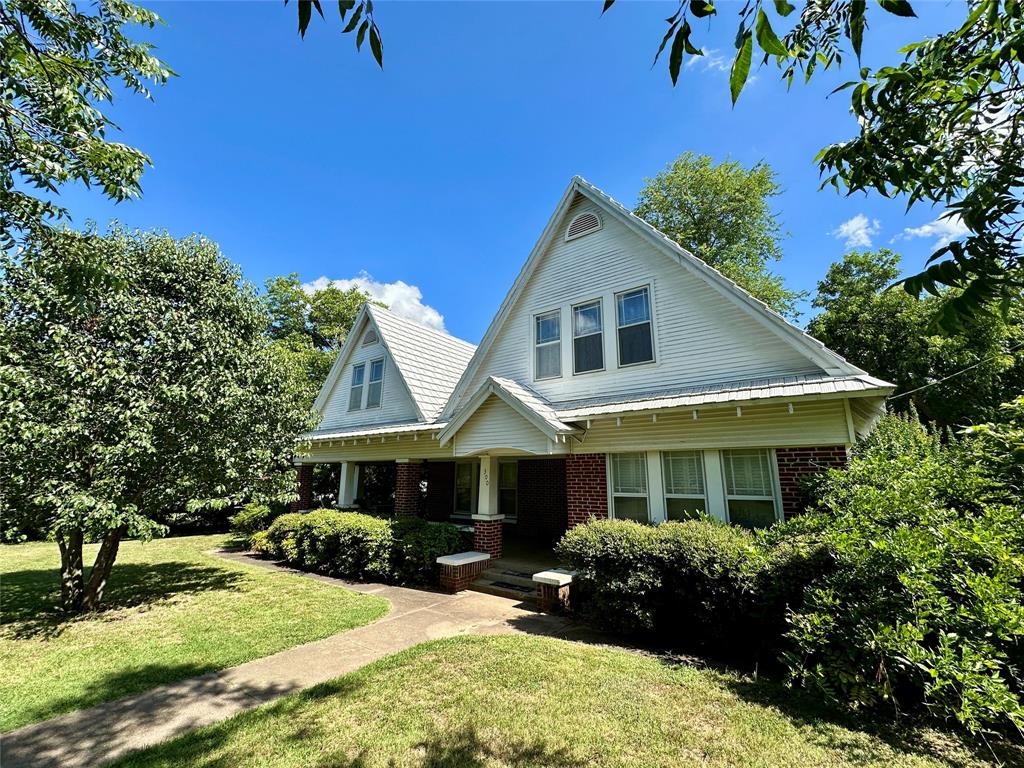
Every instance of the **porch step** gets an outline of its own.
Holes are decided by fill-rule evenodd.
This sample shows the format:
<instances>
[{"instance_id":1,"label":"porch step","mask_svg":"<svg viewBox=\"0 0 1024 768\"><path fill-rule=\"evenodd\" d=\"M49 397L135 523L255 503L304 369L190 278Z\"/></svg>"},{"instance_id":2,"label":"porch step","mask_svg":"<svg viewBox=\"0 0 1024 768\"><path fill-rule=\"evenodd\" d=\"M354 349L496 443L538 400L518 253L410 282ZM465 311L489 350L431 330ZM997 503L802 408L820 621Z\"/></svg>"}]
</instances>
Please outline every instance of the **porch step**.
<instances>
[{"instance_id":1,"label":"porch step","mask_svg":"<svg viewBox=\"0 0 1024 768\"><path fill-rule=\"evenodd\" d=\"M493 582L501 582L526 588L532 591L536 589L536 585L532 580L532 573L527 572L516 569L503 567L499 564L483 571L478 578L478 580L485 580Z\"/></svg>"},{"instance_id":2,"label":"porch step","mask_svg":"<svg viewBox=\"0 0 1024 768\"><path fill-rule=\"evenodd\" d=\"M522 585L502 580L494 581L481 577L468 586L469 590L501 597L531 604L539 603L536 586L528 589Z\"/></svg>"}]
</instances>

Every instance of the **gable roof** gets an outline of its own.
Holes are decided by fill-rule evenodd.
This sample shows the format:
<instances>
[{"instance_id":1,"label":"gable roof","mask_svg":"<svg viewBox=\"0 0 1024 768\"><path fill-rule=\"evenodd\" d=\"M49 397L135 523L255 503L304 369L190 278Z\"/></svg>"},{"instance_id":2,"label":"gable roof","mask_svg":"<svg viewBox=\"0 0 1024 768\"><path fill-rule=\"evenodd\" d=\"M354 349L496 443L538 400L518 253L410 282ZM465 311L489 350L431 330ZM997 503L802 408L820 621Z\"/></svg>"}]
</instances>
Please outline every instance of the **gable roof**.
<instances>
[{"instance_id":1,"label":"gable roof","mask_svg":"<svg viewBox=\"0 0 1024 768\"><path fill-rule=\"evenodd\" d=\"M382 344L388 352L415 407L421 422L430 423L436 421L475 351L475 346L458 338L397 315L377 305L364 303L314 404L315 411L321 412L343 369L349 356L362 337L363 324L369 324L375 328Z\"/></svg>"},{"instance_id":2,"label":"gable roof","mask_svg":"<svg viewBox=\"0 0 1024 768\"><path fill-rule=\"evenodd\" d=\"M558 436L577 432L577 429L561 421L549 403L540 395L515 381L506 378L490 376L476 392L471 399L445 427L438 436L441 446L446 445L457 432L473 415L481 405L493 395L500 399L549 438L555 440Z\"/></svg>"},{"instance_id":3,"label":"gable roof","mask_svg":"<svg viewBox=\"0 0 1024 768\"><path fill-rule=\"evenodd\" d=\"M797 350L831 376L859 376L868 374L827 348L824 344L790 323L766 304L633 213L608 195L579 176L574 176L493 319L462 376L452 393L451 402L455 402L462 396L480 367L490 347L498 336L511 312L559 229L559 225L577 195L587 198L611 218L621 223L682 267L689 270L728 301Z\"/></svg>"}]
</instances>

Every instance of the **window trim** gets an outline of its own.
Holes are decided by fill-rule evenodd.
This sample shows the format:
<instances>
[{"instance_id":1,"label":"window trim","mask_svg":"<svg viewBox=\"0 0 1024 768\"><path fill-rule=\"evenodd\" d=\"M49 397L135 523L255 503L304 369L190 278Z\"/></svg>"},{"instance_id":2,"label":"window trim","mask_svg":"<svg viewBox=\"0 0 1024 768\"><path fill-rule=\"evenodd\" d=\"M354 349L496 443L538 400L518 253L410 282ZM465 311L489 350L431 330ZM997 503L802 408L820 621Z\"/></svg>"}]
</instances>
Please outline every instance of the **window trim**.
<instances>
[{"instance_id":1,"label":"window trim","mask_svg":"<svg viewBox=\"0 0 1024 768\"><path fill-rule=\"evenodd\" d=\"M534 313L532 317L531 330L533 353L533 377L535 381L543 381L561 378L563 372L562 349L561 345L563 340L562 327L562 312L560 307L552 309ZM558 373L553 375L539 376L537 353L540 347L558 345ZM558 339L553 341L537 342L538 321L542 318L551 315L557 317L559 329Z\"/></svg>"},{"instance_id":2,"label":"window trim","mask_svg":"<svg viewBox=\"0 0 1024 768\"><path fill-rule=\"evenodd\" d=\"M577 302L570 304L570 319L572 338L572 376L582 376L607 371L607 365L605 343L605 330L604 326L605 314L603 309L604 297L600 296L594 298ZM597 335L601 337L600 347L602 360L602 366L584 371L577 371L576 349L575 342L577 338L588 338ZM600 331L579 336L576 335L575 313L578 308L591 306L596 305L599 311Z\"/></svg>"},{"instance_id":3,"label":"window trim","mask_svg":"<svg viewBox=\"0 0 1024 768\"><path fill-rule=\"evenodd\" d=\"M606 460L606 482L608 498L608 519L616 519L614 502L616 497L631 498L645 498L647 508L647 524L657 524L652 503L652 488L651 475L648 458L648 452L642 450L618 451L605 454ZM617 492L615 488L614 467L614 456L633 455L642 457L646 489L646 493Z\"/></svg>"},{"instance_id":4,"label":"window trim","mask_svg":"<svg viewBox=\"0 0 1024 768\"><path fill-rule=\"evenodd\" d=\"M655 338L653 293L651 289L651 284L647 283L630 288L614 292L615 312L616 323L615 330L616 357L617 367L621 369L657 364L658 357ZM650 326L651 346L652 359L648 360L623 364L622 359L619 329L632 327L646 323ZM649 320L623 325L619 324L619 297L642 290L646 291Z\"/></svg>"},{"instance_id":5,"label":"window trim","mask_svg":"<svg viewBox=\"0 0 1024 768\"><path fill-rule=\"evenodd\" d=\"M722 468L722 486L725 520L730 525L739 525L732 523L729 508L729 500L748 501L759 501L772 500L774 507L776 523L784 520L784 514L781 495L781 489L775 448L755 447L745 447L720 448ZM768 455L768 467L770 478L771 496L759 496L742 494L730 495L728 491L728 481L726 473L726 454L733 451L765 451Z\"/></svg>"},{"instance_id":6,"label":"window trim","mask_svg":"<svg viewBox=\"0 0 1024 768\"><path fill-rule=\"evenodd\" d=\"M659 459L662 464L662 494L665 499L665 520L668 521L668 499L691 499L704 501L704 514L708 516L710 507L705 457L705 452L700 449L677 449L673 450L659 450ZM672 453L696 453L700 464L700 472L703 495L670 493L668 489L666 466L666 458Z\"/></svg>"},{"instance_id":7,"label":"window trim","mask_svg":"<svg viewBox=\"0 0 1024 768\"><path fill-rule=\"evenodd\" d=\"M363 405L366 376L365 369L366 365L365 361L359 363L353 364L350 380L348 408L348 412L363 410ZM353 407L352 397L354 390L359 387L358 403ZM355 384L355 375L357 370L362 373L360 384Z\"/></svg>"},{"instance_id":8,"label":"window trim","mask_svg":"<svg viewBox=\"0 0 1024 768\"><path fill-rule=\"evenodd\" d=\"M366 378L364 410L375 409L381 409L383 402L384 387L386 372L386 358L382 356L369 361L369 373ZM375 405L370 405L369 401L370 397L370 388L375 382L372 381L373 366L377 363L381 363L380 392L380 401Z\"/></svg>"}]
</instances>

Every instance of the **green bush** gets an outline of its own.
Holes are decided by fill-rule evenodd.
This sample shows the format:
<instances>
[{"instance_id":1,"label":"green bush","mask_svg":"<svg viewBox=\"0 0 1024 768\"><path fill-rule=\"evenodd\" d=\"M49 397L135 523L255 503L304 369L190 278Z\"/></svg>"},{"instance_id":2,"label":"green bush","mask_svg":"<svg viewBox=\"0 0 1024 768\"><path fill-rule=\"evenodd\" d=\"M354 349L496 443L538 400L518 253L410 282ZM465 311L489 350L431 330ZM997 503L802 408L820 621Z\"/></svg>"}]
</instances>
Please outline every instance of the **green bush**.
<instances>
[{"instance_id":1,"label":"green bush","mask_svg":"<svg viewBox=\"0 0 1024 768\"><path fill-rule=\"evenodd\" d=\"M268 527L272 520L272 514L269 506L253 502L246 505L240 510L229 518L232 530L245 536L249 536Z\"/></svg>"},{"instance_id":2,"label":"green bush","mask_svg":"<svg viewBox=\"0 0 1024 768\"><path fill-rule=\"evenodd\" d=\"M463 535L456 526L445 523L431 523L419 518L412 517L399 519L392 524L393 546L392 566L394 579L402 583L431 583L436 579L437 567L436 561L438 557L466 550L467 546Z\"/></svg>"},{"instance_id":3,"label":"green bush","mask_svg":"<svg viewBox=\"0 0 1024 768\"><path fill-rule=\"evenodd\" d=\"M297 538L297 534L305 515L301 513L287 513L276 518L267 530L266 537L269 547L269 554L291 563L297 563L299 559L299 554Z\"/></svg>"}]
</instances>

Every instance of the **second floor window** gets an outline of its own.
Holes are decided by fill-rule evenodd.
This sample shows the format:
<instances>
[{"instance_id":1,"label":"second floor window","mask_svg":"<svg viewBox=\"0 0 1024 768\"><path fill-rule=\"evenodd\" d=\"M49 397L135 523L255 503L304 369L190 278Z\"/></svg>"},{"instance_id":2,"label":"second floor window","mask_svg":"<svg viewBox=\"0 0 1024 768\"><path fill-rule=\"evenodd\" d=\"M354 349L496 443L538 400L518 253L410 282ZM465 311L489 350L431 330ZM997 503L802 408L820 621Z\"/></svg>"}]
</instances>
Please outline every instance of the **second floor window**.
<instances>
[{"instance_id":1,"label":"second floor window","mask_svg":"<svg viewBox=\"0 0 1024 768\"><path fill-rule=\"evenodd\" d=\"M573 347L574 373L582 373L604 369L603 352L603 326L601 304L600 300L573 306Z\"/></svg>"},{"instance_id":2,"label":"second floor window","mask_svg":"<svg viewBox=\"0 0 1024 768\"><path fill-rule=\"evenodd\" d=\"M561 372L560 313L556 310L535 316L535 378L540 379L560 377Z\"/></svg>"},{"instance_id":3,"label":"second floor window","mask_svg":"<svg viewBox=\"0 0 1024 768\"><path fill-rule=\"evenodd\" d=\"M370 368L369 382L367 389L367 397L366 408L376 408L380 407L382 398L382 390L385 364L383 359L371 361Z\"/></svg>"},{"instance_id":4,"label":"second floor window","mask_svg":"<svg viewBox=\"0 0 1024 768\"><path fill-rule=\"evenodd\" d=\"M353 366L350 392L349 407L349 411L359 410L362 406L362 399L365 371L365 364L360 364Z\"/></svg>"},{"instance_id":5,"label":"second floor window","mask_svg":"<svg viewBox=\"0 0 1024 768\"><path fill-rule=\"evenodd\" d=\"M616 295L619 366L625 366L654 361L650 300L648 287L638 289Z\"/></svg>"}]
</instances>

